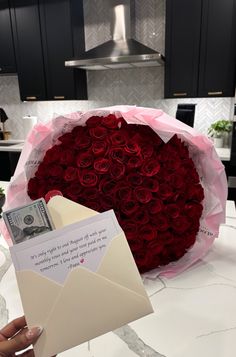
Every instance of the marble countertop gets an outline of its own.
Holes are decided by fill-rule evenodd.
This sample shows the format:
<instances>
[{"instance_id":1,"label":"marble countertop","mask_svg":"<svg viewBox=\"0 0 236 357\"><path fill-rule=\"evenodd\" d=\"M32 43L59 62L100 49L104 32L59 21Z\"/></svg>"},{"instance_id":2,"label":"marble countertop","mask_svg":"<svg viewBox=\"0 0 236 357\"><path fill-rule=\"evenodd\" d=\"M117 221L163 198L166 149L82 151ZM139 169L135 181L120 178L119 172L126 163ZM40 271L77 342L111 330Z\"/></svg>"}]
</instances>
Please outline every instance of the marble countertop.
<instances>
[{"instance_id":1,"label":"marble countertop","mask_svg":"<svg viewBox=\"0 0 236 357\"><path fill-rule=\"evenodd\" d=\"M22 151L24 144L24 140L0 140L0 151L11 152L18 152Z\"/></svg>"},{"instance_id":2,"label":"marble countertop","mask_svg":"<svg viewBox=\"0 0 236 357\"><path fill-rule=\"evenodd\" d=\"M226 223L220 227L219 237L205 257L189 269L175 278L169 279L158 276L154 279L144 279L144 285L149 296L155 312L134 322L60 354L59 357L73 357L77 356L90 357L172 357L235 357L236 323L236 210L233 202L227 202ZM23 312L13 266L6 243L1 236L0 241L0 327L4 325L10 320L22 314Z\"/></svg>"}]
</instances>

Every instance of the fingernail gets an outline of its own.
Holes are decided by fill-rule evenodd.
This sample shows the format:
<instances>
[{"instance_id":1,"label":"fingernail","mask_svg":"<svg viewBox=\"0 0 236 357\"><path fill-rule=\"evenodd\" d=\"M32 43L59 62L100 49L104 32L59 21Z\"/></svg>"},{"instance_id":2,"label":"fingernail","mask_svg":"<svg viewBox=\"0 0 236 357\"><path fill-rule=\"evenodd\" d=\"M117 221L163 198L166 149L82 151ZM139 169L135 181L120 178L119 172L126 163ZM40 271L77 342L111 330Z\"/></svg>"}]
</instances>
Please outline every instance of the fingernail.
<instances>
[{"instance_id":1,"label":"fingernail","mask_svg":"<svg viewBox=\"0 0 236 357\"><path fill-rule=\"evenodd\" d=\"M34 327L30 329L26 332L26 338L29 340L31 340L39 336L42 332L43 328L41 327Z\"/></svg>"}]
</instances>

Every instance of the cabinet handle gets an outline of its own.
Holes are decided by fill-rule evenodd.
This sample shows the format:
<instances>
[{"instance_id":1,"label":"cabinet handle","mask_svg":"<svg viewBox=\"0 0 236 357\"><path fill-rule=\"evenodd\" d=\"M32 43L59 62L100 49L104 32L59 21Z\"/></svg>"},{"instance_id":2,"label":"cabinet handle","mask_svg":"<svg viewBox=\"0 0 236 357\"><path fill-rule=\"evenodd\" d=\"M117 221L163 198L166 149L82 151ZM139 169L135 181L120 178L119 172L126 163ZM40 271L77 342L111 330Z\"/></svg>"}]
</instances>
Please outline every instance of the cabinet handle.
<instances>
[{"instance_id":1,"label":"cabinet handle","mask_svg":"<svg viewBox=\"0 0 236 357\"><path fill-rule=\"evenodd\" d=\"M36 100L38 98L34 96L28 96L27 95L26 100Z\"/></svg>"},{"instance_id":2,"label":"cabinet handle","mask_svg":"<svg viewBox=\"0 0 236 357\"><path fill-rule=\"evenodd\" d=\"M221 91L214 91L216 92L212 91L214 92L208 92L208 95L221 95L224 93Z\"/></svg>"},{"instance_id":3,"label":"cabinet handle","mask_svg":"<svg viewBox=\"0 0 236 357\"><path fill-rule=\"evenodd\" d=\"M2 69L0 66L0 71L1 73Z\"/></svg>"},{"instance_id":4,"label":"cabinet handle","mask_svg":"<svg viewBox=\"0 0 236 357\"><path fill-rule=\"evenodd\" d=\"M187 96L187 92L180 92L178 93L173 93L173 95L177 97L178 96Z\"/></svg>"},{"instance_id":5,"label":"cabinet handle","mask_svg":"<svg viewBox=\"0 0 236 357\"><path fill-rule=\"evenodd\" d=\"M54 96L54 99L65 99L65 96Z\"/></svg>"}]
</instances>

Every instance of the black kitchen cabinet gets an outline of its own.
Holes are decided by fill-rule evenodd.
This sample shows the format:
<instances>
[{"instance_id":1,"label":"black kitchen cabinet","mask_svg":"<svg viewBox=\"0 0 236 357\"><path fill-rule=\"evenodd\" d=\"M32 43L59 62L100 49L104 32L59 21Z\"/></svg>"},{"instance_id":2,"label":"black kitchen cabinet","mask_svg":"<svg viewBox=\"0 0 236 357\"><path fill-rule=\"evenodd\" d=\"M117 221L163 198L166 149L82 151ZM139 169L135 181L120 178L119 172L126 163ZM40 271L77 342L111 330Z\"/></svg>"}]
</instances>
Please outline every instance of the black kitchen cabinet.
<instances>
[{"instance_id":1,"label":"black kitchen cabinet","mask_svg":"<svg viewBox=\"0 0 236 357\"><path fill-rule=\"evenodd\" d=\"M87 99L86 72L82 70L77 70L65 67L64 63L66 59L73 57L75 53L81 53L84 49L83 1L74 0L12 0L13 31L16 45L16 53L21 100L60 100Z\"/></svg>"},{"instance_id":2,"label":"black kitchen cabinet","mask_svg":"<svg viewBox=\"0 0 236 357\"><path fill-rule=\"evenodd\" d=\"M1 166L0 173L0 181L10 181L10 179L14 174L16 168L21 152L14 152L0 151L0 162Z\"/></svg>"},{"instance_id":3,"label":"black kitchen cabinet","mask_svg":"<svg viewBox=\"0 0 236 357\"><path fill-rule=\"evenodd\" d=\"M12 31L11 17L8 0L0 0L0 74L9 73L15 73L16 71L15 55L14 50Z\"/></svg>"},{"instance_id":4,"label":"black kitchen cabinet","mask_svg":"<svg viewBox=\"0 0 236 357\"><path fill-rule=\"evenodd\" d=\"M203 0L203 9L200 53L199 74L198 97L216 96L216 95L229 97L234 96L235 88L236 46L236 0Z\"/></svg>"},{"instance_id":5,"label":"black kitchen cabinet","mask_svg":"<svg viewBox=\"0 0 236 357\"><path fill-rule=\"evenodd\" d=\"M166 59L165 76L165 98L188 97L214 97L219 96L223 97L234 96L235 86L236 48L236 0L166 0L166 48L165 55Z\"/></svg>"}]
</instances>

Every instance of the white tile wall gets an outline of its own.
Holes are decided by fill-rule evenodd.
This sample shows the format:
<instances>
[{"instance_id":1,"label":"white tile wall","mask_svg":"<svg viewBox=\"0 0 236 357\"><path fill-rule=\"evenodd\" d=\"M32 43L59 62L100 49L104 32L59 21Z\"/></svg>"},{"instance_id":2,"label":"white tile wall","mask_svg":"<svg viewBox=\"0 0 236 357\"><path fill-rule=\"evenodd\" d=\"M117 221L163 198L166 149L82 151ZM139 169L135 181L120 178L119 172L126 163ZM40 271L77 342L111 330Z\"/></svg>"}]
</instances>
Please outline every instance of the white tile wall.
<instances>
[{"instance_id":1,"label":"white tile wall","mask_svg":"<svg viewBox=\"0 0 236 357\"><path fill-rule=\"evenodd\" d=\"M36 115L39 121L44 122L50 119L56 114L63 114L78 110L86 111L91 108L116 104L126 104L160 108L174 117L178 103L196 103L195 128L205 134L209 126L214 120L232 118L234 98L213 98L173 99L163 100L164 88L164 68L160 67L125 70L96 71L88 72L88 101L56 101L22 103L20 100L17 76L0 76L0 107L4 108L9 118L6 124L7 128L12 131L12 138L19 139L23 138L22 117L26 115ZM132 24L132 34L135 39L159 51L164 53L165 29L165 0L131 0L132 10L135 14L135 20ZM89 49L111 38L109 16L109 0L85 0L84 4L86 49Z\"/></svg>"}]
</instances>

